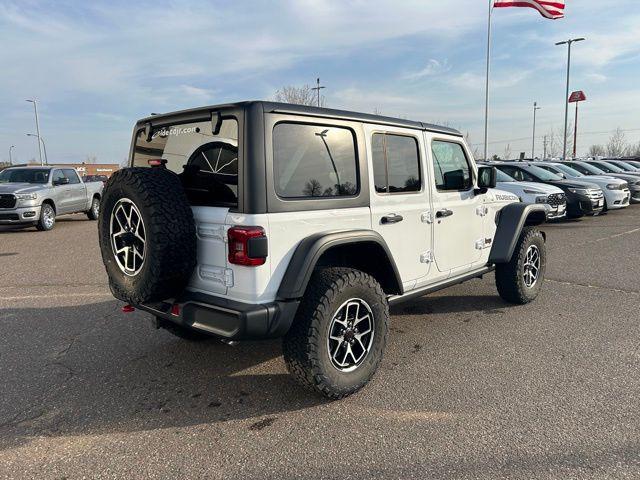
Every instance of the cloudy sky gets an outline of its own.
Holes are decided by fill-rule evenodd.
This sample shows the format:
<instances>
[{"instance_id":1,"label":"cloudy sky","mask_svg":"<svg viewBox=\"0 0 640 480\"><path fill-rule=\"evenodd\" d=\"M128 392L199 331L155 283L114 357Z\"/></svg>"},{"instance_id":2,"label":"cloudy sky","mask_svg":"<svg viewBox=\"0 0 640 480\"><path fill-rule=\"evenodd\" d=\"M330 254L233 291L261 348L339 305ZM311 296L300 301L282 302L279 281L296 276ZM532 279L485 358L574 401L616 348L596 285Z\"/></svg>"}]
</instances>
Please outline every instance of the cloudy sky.
<instances>
[{"instance_id":1,"label":"cloudy sky","mask_svg":"<svg viewBox=\"0 0 640 480\"><path fill-rule=\"evenodd\" d=\"M320 75L329 107L387 114L454 126L469 134L470 142L481 151L483 123L487 0L368 0L320 0L118 1L0 1L1 76L0 83L0 160L7 160L9 146L15 144L14 160L25 161L37 156L37 143L24 134L35 131L32 106L25 98L38 98L42 138L46 141L50 162L80 161L95 155L99 162L120 162L126 157L133 122L151 113L246 99L269 99L282 85L311 83ZM508 144L513 154L531 149L532 102L539 102L538 133L562 129L566 49L553 43L578 35L588 39L574 47L571 87L584 90L589 100L581 105L579 152L593 143L606 143L610 132L621 126L630 142L640 142L640 7L637 0L567 0L566 19L549 21L530 9L499 9L494 12L490 153L502 154Z\"/></svg>"}]
</instances>

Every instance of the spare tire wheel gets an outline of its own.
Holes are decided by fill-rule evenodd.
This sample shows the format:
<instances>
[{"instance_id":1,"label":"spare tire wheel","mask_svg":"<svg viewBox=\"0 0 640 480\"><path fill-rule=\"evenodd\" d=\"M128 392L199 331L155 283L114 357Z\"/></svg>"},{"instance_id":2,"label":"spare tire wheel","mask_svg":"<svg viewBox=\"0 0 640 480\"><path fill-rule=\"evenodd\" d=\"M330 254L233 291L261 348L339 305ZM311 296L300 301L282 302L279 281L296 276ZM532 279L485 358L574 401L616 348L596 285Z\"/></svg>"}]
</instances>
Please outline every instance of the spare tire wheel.
<instances>
[{"instance_id":1,"label":"spare tire wheel","mask_svg":"<svg viewBox=\"0 0 640 480\"><path fill-rule=\"evenodd\" d=\"M165 168L134 167L120 170L112 175L104 189L99 219L99 239L103 262L107 272L112 293L117 298L132 304L160 301L178 296L186 286L196 265L197 253L196 229L192 211L178 176Z\"/></svg>"}]
</instances>

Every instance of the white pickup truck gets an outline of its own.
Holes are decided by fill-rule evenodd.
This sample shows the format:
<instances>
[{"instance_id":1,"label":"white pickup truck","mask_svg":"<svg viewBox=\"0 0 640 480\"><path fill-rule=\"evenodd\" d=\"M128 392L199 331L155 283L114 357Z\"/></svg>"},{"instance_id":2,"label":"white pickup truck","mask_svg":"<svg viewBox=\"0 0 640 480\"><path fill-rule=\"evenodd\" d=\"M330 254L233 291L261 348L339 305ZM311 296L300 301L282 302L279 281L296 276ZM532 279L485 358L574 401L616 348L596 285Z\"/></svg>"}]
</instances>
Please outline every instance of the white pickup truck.
<instances>
[{"instance_id":1,"label":"white pickup truck","mask_svg":"<svg viewBox=\"0 0 640 480\"><path fill-rule=\"evenodd\" d=\"M97 220L99 212L103 186L102 182L94 182L84 183L74 168L66 166L23 166L6 168L0 172L0 225L34 226L41 231L48 231L54 227L57 216L65 214L80 213L86 213L90 220Z\"/></svg>"}]
</instances>

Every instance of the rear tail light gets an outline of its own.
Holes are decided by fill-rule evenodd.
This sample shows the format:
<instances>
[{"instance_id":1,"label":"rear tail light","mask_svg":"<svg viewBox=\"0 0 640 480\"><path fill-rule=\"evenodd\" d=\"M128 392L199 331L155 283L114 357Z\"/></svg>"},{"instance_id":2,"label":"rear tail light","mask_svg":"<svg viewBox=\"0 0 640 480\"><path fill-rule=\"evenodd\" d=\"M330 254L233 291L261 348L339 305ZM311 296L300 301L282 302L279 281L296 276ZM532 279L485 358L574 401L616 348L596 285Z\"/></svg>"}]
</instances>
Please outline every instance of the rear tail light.
<instances>
[{"instance_id":1,"label":"rear tail light","mask_svg":"<svg viewBox=\"0 0 640 480\"><path fill-rule=\"evenodd\" d=\"M161 159L149 159L148 161L148 165L152 167L165 167L167 160L165 159L159 158Z\"/></svg>"},{"instance_id":2,"label":"rear tail light","mask_svg":"<svg viewBox=\"0 0 640 480\"><path fill-rule=\"evenodd\" d=\"M247 226L236 226L229 228L227 233L229 250L228 259L231 264L250 266L256 266L263 265L266 261L268 250L267 238L264 229L261 227Z\"/></svg>"}]
</instances>

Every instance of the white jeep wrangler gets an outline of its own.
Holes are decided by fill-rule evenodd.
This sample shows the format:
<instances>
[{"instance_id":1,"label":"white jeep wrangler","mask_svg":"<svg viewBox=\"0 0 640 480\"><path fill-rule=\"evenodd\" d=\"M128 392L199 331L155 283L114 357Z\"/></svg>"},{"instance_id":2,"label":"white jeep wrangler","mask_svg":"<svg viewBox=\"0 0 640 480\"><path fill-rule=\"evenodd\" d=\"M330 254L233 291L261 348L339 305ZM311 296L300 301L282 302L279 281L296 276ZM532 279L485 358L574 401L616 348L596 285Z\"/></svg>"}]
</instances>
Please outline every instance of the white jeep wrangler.
<instances>
[{"instance_id":1,"label":"white jeep wrangler","mask_svg":"<svg viewBox=\"0 0 640 480\"><path fill-rule=\"evenodd\" d=\"M135 124L129 167L113 174L105 188L99 222L101 251L114 296L155 316L158 325L184 338L215 336L230 340L284 337L283 352L290 373L302 384L335 400L358 390L370 380L381 361L388 333L389 306L495 271L498 293L508 302L523 304L535 299L541 288L545 271L545 237L534 226L546 221L544 205L519 203L513 195L495 190L496 172L493 166L477 167L459 131L424 123L329 109L264 102L243 102L146 117Z\"/></svg>"}]
</instances>

